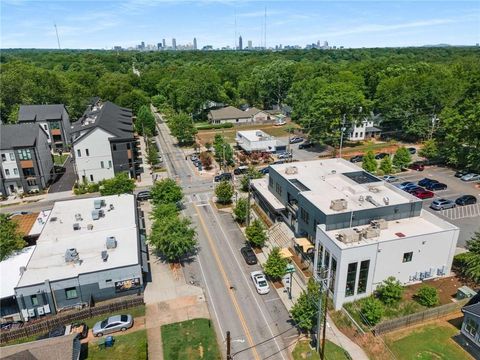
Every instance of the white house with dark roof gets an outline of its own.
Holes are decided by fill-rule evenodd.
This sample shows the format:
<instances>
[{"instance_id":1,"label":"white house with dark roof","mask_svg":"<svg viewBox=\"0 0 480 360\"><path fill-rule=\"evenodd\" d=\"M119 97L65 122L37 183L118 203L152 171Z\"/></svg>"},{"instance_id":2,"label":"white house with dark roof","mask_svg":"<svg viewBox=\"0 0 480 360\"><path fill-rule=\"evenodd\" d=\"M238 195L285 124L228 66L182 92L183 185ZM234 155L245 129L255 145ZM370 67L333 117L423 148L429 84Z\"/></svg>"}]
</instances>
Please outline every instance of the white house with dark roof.
<instances>
[{"instance_id":1,"label":"white house with dark roof","mask_svg":"<svg viewBox=\"0 0 480 360\"><path fill-rule=\"evenodd\" d=\"M259 122L265 122L271 120L270 115L266 112L255 107L249 108L244 111L239 109L232 106L228 106L219 109L211 110L208 115L208 119L210 123L215 124L231 123L236 124L243 124Z\"/></svg>"},{"instance_id":2,"label":"white house with dark roof","mask_svg":"<svg viewBox=\"0 0 480 360\"><path fill-rule=\"evenodd\" d=\"M353 125L348 134L348 140L353 141L361 141L380 137L382 131L379 127L375 126L374 121L369 119L365 119L359 123Z\"/></svg>"}]
</instances>

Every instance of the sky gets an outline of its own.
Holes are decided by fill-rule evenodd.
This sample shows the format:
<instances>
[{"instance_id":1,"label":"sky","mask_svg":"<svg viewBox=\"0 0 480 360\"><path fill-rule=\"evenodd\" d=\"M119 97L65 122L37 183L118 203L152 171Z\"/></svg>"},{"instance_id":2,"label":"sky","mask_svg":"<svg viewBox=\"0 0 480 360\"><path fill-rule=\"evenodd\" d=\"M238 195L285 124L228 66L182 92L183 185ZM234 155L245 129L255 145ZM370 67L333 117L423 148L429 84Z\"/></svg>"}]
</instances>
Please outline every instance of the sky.
<instances>
[{"instance_id":1,"label":"sky","mask_svg":"<svg viewBox=\"0 0 480 360\"><path fill-rule=\"evenodd\" d=\"M431 1L427 0L407 1L400 0L366 1L242 1L220 0L176 1L170 0L64 1L14 0L0 0L0 48L58 48L54 25L57 25L61 48L83 48L110 49L117 44L123 47L135 46L143 41L147 44L157 44L165 38L168 46L175 37L177 44L191 43L196 36L199 48L209 44L214 47L235 46L238 36L242 35L244 47L250 39L254 46L262 46L265 8L267 12L266 25L266 40L268 48L279 44L304 46L308 44L327 41L332 46L341 46L354 48L369 47L397 47L430 45L434 44L473 45L480 42L480 1Z\"/></svg>"}]
</instances>

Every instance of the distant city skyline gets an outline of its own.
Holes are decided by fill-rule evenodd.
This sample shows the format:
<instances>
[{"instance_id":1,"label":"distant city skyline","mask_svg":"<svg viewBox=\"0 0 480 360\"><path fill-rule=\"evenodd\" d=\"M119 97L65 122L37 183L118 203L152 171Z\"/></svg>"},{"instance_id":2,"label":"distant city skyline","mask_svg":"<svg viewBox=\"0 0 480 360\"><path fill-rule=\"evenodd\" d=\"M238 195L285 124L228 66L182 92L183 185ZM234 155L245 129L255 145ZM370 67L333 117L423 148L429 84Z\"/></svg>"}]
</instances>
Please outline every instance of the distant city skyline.
<instances>
[{"instance_id":1,"label":"distant city skyline","mask_svg":"<svg viewBox=\"0 0 480 360\"><path fill-rule=\"evenodd\" d=\"M169 46L165 43L175 40L177 49L184 44L200 50L206 46L214 48L238 48L241 35L243 48L262 47L266 41L268 49L282 44L301 47L322 46L326 40L331 46L355 48L368 47L394 47L444 44L457 45L474 45L480 42L480 3L476 1L365 1L338 2L334 1L313 2L271 1L266 2L205 0L194 2L185 1L137 0L113 1L58 1L1 0L0 48L58 48L54 25L58 28L59 39L62 48L86 48L111 49L117 46L134 48L142 43L164 48ZM265 27L265 7L267 15Z\"/></svg>"}]
</instances>

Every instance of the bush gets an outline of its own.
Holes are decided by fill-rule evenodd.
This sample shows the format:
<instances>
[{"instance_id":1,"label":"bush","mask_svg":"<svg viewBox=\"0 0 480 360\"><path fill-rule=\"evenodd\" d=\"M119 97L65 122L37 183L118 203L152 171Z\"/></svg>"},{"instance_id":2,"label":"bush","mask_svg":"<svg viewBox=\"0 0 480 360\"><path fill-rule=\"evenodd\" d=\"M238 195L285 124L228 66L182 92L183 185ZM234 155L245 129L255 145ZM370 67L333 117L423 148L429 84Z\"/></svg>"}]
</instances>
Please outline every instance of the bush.
<instances>
[{"instance_id":1,"label":"bush","mask_svg":"<svg viewBox=\"0 0 480 360\"><path fill-rule=\"evenodd\" d=\"M432 307L438 304L439 303L439 299L438 290L431 286L425 285L421 287L420 287L418 291L415 295L414 297L417 302L424 306L428 307Z\"/></svg>"},{"instance_id":2,"label":"bush","mask_svg":"<svg viewBox=\"0 0 480 360\"><path fill-rule=\"evenodd\" d=\"M135 188L135 180L130 178L127 172L122 172L115 175L115 177L101 181L99 189L102 196L113 195L119 194L132 193Z\"/></svg>"},{"instance_id":3,"label":"bush","mask_svg":"<svg viewBox=\"0 0 480 360\"><path fill-rule=\"evenodd\" d=\"M195 126L197 130L206 130L217 129L232 128L234 125L232 123L216 124L205 124L201 123L203 124L196 124Z\"/></svg>"},{"instance_id":4,"label":"bush","mask_svg":"<svg viewBox=\"0 0 480 360\"><path fill-rule=\"evenodd\" d=\"M363 314L362 321L367 325L372 326L377 324L382 318L384 313L384 309L383 305L381 301L373 297L368 297L362 301L361 310L362 316Z\"/></svg>"},{"instance_id":5,"label":"bush","mask_svg":"<svg viewBox=\"0 0 480 360\"><path fill-rule=\"evenodd\" d=\"M386 305L393 305L397 303L401 300L403 294L404 288L398 280L394 277L390 277L385 280L381 285L377 287L376 292L379 299Z\"/></svg>"},{"instance_id":6,"label":"bush","mask_svg":"<svg viewBox=\"0 0 480 360\"><path fill-rule=\"evenodd\" d=\"M399 169L407 168L409 164L410 164L412 160L410 152L404 147L403 146L398 148L394 156L393 161L393 165Z\"/></svg>"}]
</instances>

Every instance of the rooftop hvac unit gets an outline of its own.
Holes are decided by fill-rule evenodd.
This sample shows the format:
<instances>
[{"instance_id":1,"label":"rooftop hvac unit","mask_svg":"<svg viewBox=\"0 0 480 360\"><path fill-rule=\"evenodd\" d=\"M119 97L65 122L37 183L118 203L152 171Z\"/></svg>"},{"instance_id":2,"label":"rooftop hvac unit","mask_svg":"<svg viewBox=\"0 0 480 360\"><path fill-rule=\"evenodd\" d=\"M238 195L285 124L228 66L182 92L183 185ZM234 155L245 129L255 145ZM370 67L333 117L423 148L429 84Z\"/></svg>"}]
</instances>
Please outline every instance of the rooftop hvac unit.
<instances>
[{"instance_id":1,"label":"rooftop hvac unit","mask_svg":"<svg viewBox=\"0 0 480 360\"><path fill-rule=\"evenodd\" d=\"M380 236L380 230L379 228L375 228L370 226L371 227L368 227L362 231L362 234L365 239L369 239L374 238Z\"/></svg>"},{"instance_id":2,"label":"rooftop hvac unit","mask_svg":"<svg viewBox=\"0 0 480 360\"><path fill-rule=\"evenodd\" d=\"M38 307L37 310L38 315L40 316L45 314L43 306L42 307Z\"/></svg>"},{"instance_id":3,"label":"rooftop hvac unit","mask_svg":"<svg viewBox=\"0 0 480 360\"><path fill-rule=\"evenodd\" d=\"M95 199L94 202L94 208L96 209L100 209L100 208L105 206L105 201L101 199Z\"/></svg>"},{"instance_id":4,"label":"rooftop hvac unit","mask_svg":"<svg viewBox=\"0 0 480 360\"><path fill-rule=\"evenodd\" d=\"M373 228L377 228L378 229L383 230L388 228L388 224L387 220L383 219L375 219L377 220L372 220L371 223L370 223Z\"/></svg>"},{"instance_id":5,"label":"rooftop hvac unit","mask_svg":"<svg viewBox=\"0 0 480 360\"><path fill-rule=\"evenodd\" d=\"M387 197L383 197L383 201L385 205L389 205L389 198Z\"/></svg>"},{"instance_id":6,"label":"rooftop hvac unit","mask_svg":"<svg viewBox=\"0 0 480 360\"><path fill-rule=\"evenodd\" d=\"M110 236L106 238L106 248L109 249L113 249L117 247L117 242L115 237L111 236Z\"/></svg>"},{"instance_id":7,"label":"rooftop hvac unit","mask_svg":"<svg viewBox=\"0 0 480 360\"><path fill-rule=\"evenodd\" d=\"M109 211L114 210L114 205L113 204L109 204Z\"/></svg>"},{"instance_id":8,"label":"rooftop hvac unit","mask_svg":"<svg viewBox=\"0 0 480 360\"><path fill-rule=\"evenodd\" d=\"M375 206L377 207L381 206L381 204L374 200L372 196L371 195L367 195L365 198L365 200L369 202Z\"/></svg>"},{"instance_id":9,"label":"rooftop hvac unit","mask_svg":"<svg viewBox=\"0 0 480 360\"><path fill-rule=\"evenodd\" d=\"M107 251L106 250L102 250L104 251L101 251L101 257L104 263L105 262L108 260L108 256L109 256Z\"/></svg>"},{"instance_id":10,"label":"rooftop hvac unit","mask_svg":"<svg viewBox=\"0 0 480 360\"><path fill-rule=\"evenodd\" d=\"M69 263L71 262L75 262L79 260L79 255L76 249L74 248L69 248L71 249L67 249L65 253L65 262Z\"/></svg>"},{"instance_id":11,"label":"rooftop hvac unit","mask_svg":"<svg viewBox=\"0 0 480 360\"><path fill-rule=\"evenodd\" d=\"M75 220L77 221L81 221L83 220L81 215L82 214L79 213L75 214Z\"/></svg>"},{"instance_id":12,"label":"rooftop hvac unit","mask_svg":"<svg viewBox=\"0 0 480 360\"><path fill-rule=\"evenodd\" d=\"M346 230L342 232L341 232L336 235L337 240L338 240L344 243L348 243L357 242L361 240L362 238L362 234L355 231L352 231Z\"/></svg>"},{"instance_id":13,"label":"rooftop hvac unit","mask_svg":"<svg viewBox=\"0 0 480 360\"><path fill-rule=\"evenodd\" d=\"M373 193L377 193L381 190L377 187L373 186L369 186L368 189L368 190Z\"/></svg>"},{"instance_id":14,"label":"rooftop hvac unit","mask_svg":"<svg viewBox=\"0 0 480 360\"><path fill-rule=\"evenodd\" d=\"M88 224L87 227L88 230L93 230L93 224Z\"/></svg>"},{"instance_id":15,"label":"rooftop hvac unit","mask_svg":"<svg viewBox=\"0 0 480 360\"><path fill-rule=\"evenodd\" d=\"M73 230L76 231L81 229L80 225L78 224L80 223L74 223L73 226Z\"/></svg>"},{"instance_id":16,"label":"rooftop hvac unit","mask_svg":"<svg viewBox=\"0 0 480 360\"><path fill-rule=\"evenodd\" d=\"M33 309L28 309L28 317L35 317L35 309L31 308Z\"/></svg>"},{"instance_id":17,"label":"rooftop hvac unit","mask_svg":"<svg viewBox=\"0 0 480 360\"><path fill-rule=\"evenodd\" d=\"M289 166L285 168L285 174L290 175L297 174L298 172L298 168L295 166Z\"/></svg>"},{"instance_id":18,"label":"rooftop hvac unit","mask_svg":"<svg viewBox=\"0 0 480 360\"><path fill-rule=\"evenodd\" d=\"M346 199L336 199L331 201L330 209L334 210L335 211L339 211L347 209L347 206L348 204Z\"/></svg>"},{"instance_id":19,"label":"rooftop hvac unit","mask_svg":"<svg viewBox=\"0 0 480 360\"><path fill-rule=\"evenodd\" d=\"M92 218L93 220L97 220L102 217L104 216L104 211L101 209L95 209L93 210L92 211Z\"/></svg>"}]
</instances>

